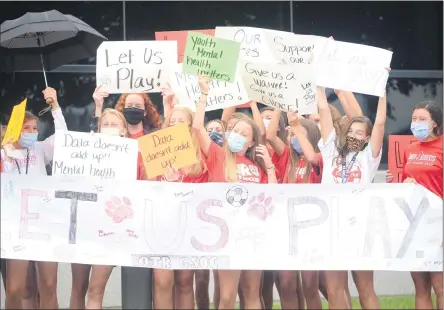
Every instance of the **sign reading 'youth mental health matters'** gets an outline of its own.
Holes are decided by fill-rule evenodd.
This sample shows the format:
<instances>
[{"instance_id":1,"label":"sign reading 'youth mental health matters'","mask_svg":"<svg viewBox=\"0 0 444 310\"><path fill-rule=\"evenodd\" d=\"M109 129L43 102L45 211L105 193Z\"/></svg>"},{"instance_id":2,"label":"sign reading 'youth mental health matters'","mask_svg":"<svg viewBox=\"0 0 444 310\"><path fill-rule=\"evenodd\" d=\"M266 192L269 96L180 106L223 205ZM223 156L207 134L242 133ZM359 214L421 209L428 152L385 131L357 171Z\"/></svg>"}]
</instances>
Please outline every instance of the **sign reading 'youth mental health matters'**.
<instances>
[{"instance_id":1,"label":"sign reading 'youth mental health matters'","mask_svg":"<svg viewBox=\"0 0 444 310\"><path fill-rule=\"evenodd\" d=\"M97 85L102 85L102 90L111 93L141 93L160 92L162 88L167 88L168 79L171 74L173 68L177 63L177 41L110 41L101 43L97 51L96 75Z\"/></svg>"},{"instance_id":2,"label":"sign reading 'youth mental health matters'","mask_svg":"<svg viewBox=\"0 0 444 310\"><path fill-rule=\"evenodd\" d=\"M238 42L217 38L199 33L195 32L188 32L188 36L185 49L185 53L183 63L183 72L186 73L196 75L203 74L208 75L210 79L228 82L234 82L238 57L239 57L240 45Z\"/></svg>"},{"instance_id":3,"label":"sign reading 'youth mental health matters'","mask_svg":"<svg viewBox=\"0 0 444 310\"><path fill-rule=\"evenodd\" d=\"M300 190L295 191L292 184L270 184L186 183L104 180L90 178L72 180L64 177L36 176L29 178L13 174L1 174L1 258L101 265L113 265L170 269L284 270L363 270L428 271L443 272L442 241L442 199L420 186L412 184L370 184L364 187L351 184L345 186L313 184L299 184Z\"/></svg>"},{"instance_id":4,"label":"sign reading 'youth mental health matters'","mask_svg":"<svg viewBox=\"0 0 444 310\"><path fill-rule=\"evenodd\" d=\"M114 136L78 132L64 131L57 130L55 134L53 168L52 175L63 175L89 177L108 179L135 180L137 177L137 167L138 145L136 140Z\"/></svg>"},{"instance_id":5,"label":"sign reading 'youth mental health matters'","mask_svg":"<svg viewBox=\"0 0 444 310\"><path fill-rule=\"evenodd\" d=\"M179 124L155 132L144 136L138 139L139 148L142 155L143 161L148 178L153 178L164 174L172 167L179 169L194 164L198 161L196 155L196 151L193 144L188 125L186 124Z\"/></svg>"}]
</instances>

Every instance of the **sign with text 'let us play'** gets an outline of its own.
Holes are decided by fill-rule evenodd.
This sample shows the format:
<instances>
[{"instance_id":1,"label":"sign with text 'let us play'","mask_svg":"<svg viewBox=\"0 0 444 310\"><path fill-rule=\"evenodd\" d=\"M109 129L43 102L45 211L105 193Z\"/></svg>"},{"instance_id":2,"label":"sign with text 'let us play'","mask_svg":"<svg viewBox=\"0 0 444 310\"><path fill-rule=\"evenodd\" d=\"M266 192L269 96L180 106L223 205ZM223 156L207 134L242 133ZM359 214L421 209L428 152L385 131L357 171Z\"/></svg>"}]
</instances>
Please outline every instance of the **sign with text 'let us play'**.
<instances>
[{"instance_id":1,"label":"sign with text 'let us play'","mask_svg":"<svg viewBox=\"0 0 444 310\"><path fill-rule=\"evenodd\" d=\"M182 183L67 178L59 176L35 176L31 178L13 174L1 174L1 258L101 265L113 265L170 269L286 270L370 270L443 272L442 241L442 199L419 185L411 184L370 184L364 187L358 185L284 184Z\"/></svg>"}]
</instances>

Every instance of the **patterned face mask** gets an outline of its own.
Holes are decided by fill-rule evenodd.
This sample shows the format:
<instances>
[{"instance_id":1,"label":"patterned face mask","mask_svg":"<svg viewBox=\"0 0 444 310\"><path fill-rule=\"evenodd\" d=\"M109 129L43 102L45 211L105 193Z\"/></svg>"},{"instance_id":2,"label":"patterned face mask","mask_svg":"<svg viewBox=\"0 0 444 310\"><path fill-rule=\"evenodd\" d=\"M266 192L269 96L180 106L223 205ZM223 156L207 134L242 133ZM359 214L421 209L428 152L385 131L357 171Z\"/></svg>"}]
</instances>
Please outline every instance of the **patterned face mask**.
<instances>
[{"instance_id":1,"label":"patterned face mask","mask_svg":"<svg viewBox=\"0 0 444 310\"><path fill-rule=\"evenodd\" d=\"M220 146L222 146L224 141L224 135L220 133L213 131L209 133L209 137L217 144Z\"/></svg>"},{"instance_id":2,"label":"patterned face mask","mask_svg":"<svg viewBox=\"0 0 444 310\"><path fill-rule=\"evenodd\" d=\"M354 152L358 152L362 150L367 142L366 140L357 139L357 138L349 136L347 136L346 139L346 144L349 151Z\"/></svg>"}]
</instances>

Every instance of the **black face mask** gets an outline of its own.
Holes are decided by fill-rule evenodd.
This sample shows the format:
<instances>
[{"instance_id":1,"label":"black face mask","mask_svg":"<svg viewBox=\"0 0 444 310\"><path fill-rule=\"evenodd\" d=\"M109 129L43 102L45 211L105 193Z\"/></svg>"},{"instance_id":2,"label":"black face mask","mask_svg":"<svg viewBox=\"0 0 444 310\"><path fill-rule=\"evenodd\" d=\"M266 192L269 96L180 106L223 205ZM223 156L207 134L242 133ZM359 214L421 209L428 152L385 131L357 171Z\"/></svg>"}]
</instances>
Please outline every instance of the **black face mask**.
<instances>
[{"instance_id":1,"label":"black face mask","mask_svg":"<svg viewBox=\"0 0 444 310\"><path fill-rule=\"evenodd\" d=\"M129 125L136 125L141 122L144 118L144 110L142 109L131 107L127 108L125 108L123 112L125 118Z\"/></svg>"}]
</instances>

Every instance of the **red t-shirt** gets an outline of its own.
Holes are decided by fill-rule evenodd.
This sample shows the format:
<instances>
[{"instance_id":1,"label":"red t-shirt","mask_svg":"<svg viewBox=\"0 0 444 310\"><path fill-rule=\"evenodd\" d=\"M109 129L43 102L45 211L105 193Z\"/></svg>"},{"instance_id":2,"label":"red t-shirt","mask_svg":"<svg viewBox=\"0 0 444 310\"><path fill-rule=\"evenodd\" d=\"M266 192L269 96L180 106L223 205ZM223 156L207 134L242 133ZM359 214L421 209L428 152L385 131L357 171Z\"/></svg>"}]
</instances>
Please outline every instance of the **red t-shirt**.
<instances>
[{"instance_id":1,"label":"red t-shirt","mask_svg":"<svg viewBox=\"0 0 444 310\"><path fill-rule=\"evenodd\" d=\"M203 171L200 175L196 176L189 176L184 174L182 169L179 169L180 177L178 181L175 182L188 183L204 183L208 182L209 176L208 170L203 162L202 163L202 171ZM165 175L162 175L157 177L157 181L167 181ZM203 154L201 154L202 158L204 158Z\"/></svg>"},{"instance_id":2,"label":"red t-shirt","mask_svg":"<svg viewBox=\"0 0 444 310\"><path fill-rule=\"evenodd\" d=\"M236 156L237 172L238 182L243 183L259 183L264 184L268 183L268 177L260 167L256 164L244 156ZM223 149L212 141L210 147L208 157L205 161L209 172L209 178L211 182L227 182L225 178L225 173L224 169L225 161L225 155Z\"/></svg>"},{"instance_id":3,"label":"red t-shirt","mask_svg":"<svg viewBox=\"0 0 444 310\"><path fill-rule=\"evenodd\" d=\"M305 173L306 167L306 159L299 159L298 166L295 170L296 176L294 183L298 184L305 183L321 183L322 175L323 162L321 153L317 153L316 155L318 163L317 167L312 165L312 169L306 182L304 182ZM276 152L277 158L277 163L275 163L277 170L283 172L283 183L288 183L288 175L290 168L290 161L291 163L290 154L290 149L286 146L281 156L278 156Z\"/></svg>"},{"instance_id":4,"label":"red t-shirt","mask_svg":"<svg viewBox=\"0 0 444 310\"><path fill-rule=\"evenodd\" d=\"M443 198L443 142L442 136L430 142L419 142L411 144L404 150L404 164L402 172L401 183L407 178L413 178L421 185L442 198Z\"/></svg>"},{"instance_id":5,"label":"red t-shirt","mask_svg":"<svg viewBox=\"0 0 444 310\"><path fill-rule=\"evenodd\" d=\"M142 158L140 151L138 154L137 173L137 180L143 180L143 172L144 166ZM129 138L133 139L137 139L145 135L143 130L134 134L130 134Z\"/></svg>"}]
</instances>

